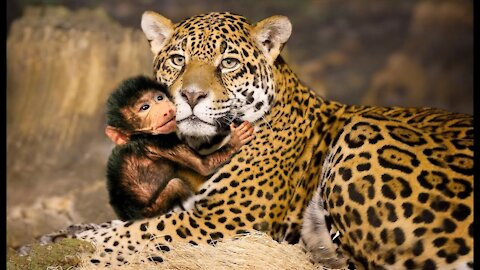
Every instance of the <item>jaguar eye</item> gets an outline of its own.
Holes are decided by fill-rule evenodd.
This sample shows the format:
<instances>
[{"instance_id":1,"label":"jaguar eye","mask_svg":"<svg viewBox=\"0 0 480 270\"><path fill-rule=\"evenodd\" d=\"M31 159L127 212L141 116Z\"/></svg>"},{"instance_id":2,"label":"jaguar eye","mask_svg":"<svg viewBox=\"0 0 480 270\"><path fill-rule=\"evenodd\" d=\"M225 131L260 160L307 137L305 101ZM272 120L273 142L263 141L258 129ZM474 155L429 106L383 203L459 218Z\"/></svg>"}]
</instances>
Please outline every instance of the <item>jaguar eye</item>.
<instances>
[{"instance_id":1,"label":"jaguar eye","mask_svg":"<svg viewBox=\"0 0 480 270\"><path fill-rule=\"evenodd\" d=\"M141 106L140 111L144 111L149 109L150 106L147 104L145 104Z\"/></svg>"},{"instance_id":2,"label":"jaguar eye","mask_svg":"<svg viewBox=\"0 0 480 270\"><path fill-rule=\"evenodd\" d=\"M222 69L232 70L233 69L239 65L239 61L237 59L233 58L226 58L221 61L221 65Z\"/></svg>"},{"instance_id":3,"label":"jaguar eye","mask_svg":"<svg viewBox=\"0 0 480 270\"><path fill-rule=\"evenodd\" d=\"M171 60L172 64L176 66L181 68L182 67L185 65L185 57L180 55L173 55L171 58Z\"/></svg>"}]
</instances>

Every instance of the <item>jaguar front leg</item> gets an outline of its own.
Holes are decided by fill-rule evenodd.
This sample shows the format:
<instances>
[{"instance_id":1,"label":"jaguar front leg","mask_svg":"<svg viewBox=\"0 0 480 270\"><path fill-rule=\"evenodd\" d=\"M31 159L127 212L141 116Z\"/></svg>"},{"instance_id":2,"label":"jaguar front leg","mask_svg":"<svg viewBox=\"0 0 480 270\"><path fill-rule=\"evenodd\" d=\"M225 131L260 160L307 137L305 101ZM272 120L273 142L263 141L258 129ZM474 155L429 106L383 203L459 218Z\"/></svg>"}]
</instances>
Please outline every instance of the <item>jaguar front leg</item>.
<instances>
[{"instance_id":1,"label":"jaguar front leg","mask_svg":"<svg viewBox=\"0 0 480 270\"><path fill-rule=\"evenodd\" d=\"M307 251L311 253L312 258L315 263L319 263L326 267L329 267L334 269L338 269L347 267L347 260L342 253L338 251L338 246L333 241L331 234L331 224L327 224L328 213L323 206L318 189L312 200L306 209L301 234L301 240Z\"/></svg>"}]
</instances>

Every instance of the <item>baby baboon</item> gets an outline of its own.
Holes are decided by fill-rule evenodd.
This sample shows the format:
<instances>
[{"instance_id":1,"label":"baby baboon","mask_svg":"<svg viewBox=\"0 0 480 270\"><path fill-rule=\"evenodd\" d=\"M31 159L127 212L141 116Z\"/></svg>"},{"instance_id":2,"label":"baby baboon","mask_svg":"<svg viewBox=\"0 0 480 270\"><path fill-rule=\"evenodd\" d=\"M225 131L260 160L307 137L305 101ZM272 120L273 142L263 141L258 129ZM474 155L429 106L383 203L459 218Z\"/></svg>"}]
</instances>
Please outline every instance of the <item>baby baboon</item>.
<instances>
[{"instance_id":1,"label":"baby baboon","mask_svg":"<svg viewBox=\"0 0 480 270\"><path fill-rule=\"evenodd\" d=\"M215 169L225 163L239 150L241 146L253 139L253 128L248 122L244 122L237 127L230 123L231 137L226 145L209 155L201 156L188 146L180 141L176 134L175 107L168 97L167 89L155 81L144 76L138 76L126 80L112 93L107 102L107 126L104 133L116 144L109 158L107 166L107 184L111 205L119 218L123 220L139 219L158 215L167 212L198 190L198 188Z\"/></svg>"}]
</instances>

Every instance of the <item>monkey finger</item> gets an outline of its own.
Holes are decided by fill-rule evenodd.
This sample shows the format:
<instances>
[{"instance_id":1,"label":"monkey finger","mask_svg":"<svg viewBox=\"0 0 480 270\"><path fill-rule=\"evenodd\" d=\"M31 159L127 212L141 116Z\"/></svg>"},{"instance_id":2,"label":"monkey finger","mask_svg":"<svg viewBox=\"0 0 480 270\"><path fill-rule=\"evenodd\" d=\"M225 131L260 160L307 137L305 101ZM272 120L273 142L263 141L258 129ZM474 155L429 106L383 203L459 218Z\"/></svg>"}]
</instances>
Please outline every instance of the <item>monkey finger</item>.
<instances>
[{"instance_id":1,"label":"monkey finger","mask_svg":"<svg viewBox=\"0 0 480 270\"><path fill-rule=\"evenodd\" d=\"M253 134L254 133L254 129L253 128L249 128L251 129L248 129L244 131L239 135L243 136L242 135L245 137Z\"/></svg>"},{"instance_id":2,"label":"monkey finger","mask_svg":"<svg viewBox=\"0 0 480 270\"><path fill-rule=\"evenodd\" d=\"M245 126L249 127L253 127L253 126L250 122L246 121L244 122Z\"/></svg>"},{"instance_id":3,"label":"monkey finger","mask_svg":"<svg viewBox=\"0 0 480 270\"><path fill-rule=\"evenodd\" d=\"M243 133L240 135L239 136L240 139L244 139L250 136L252 136L252 133L250 132L247 132Z\"/></svg>"},{"instance_id":4,"label":"monkey finger","mask_svg":"<svg viewBox=\"0 0 480 270\"><path fill-rule=\"evenodd\" d=\"M238 128L234 131L233 132L237 135L239 136L243 134L248 133L248 129L242 128L238 127L240 128Z\"/></svg>"},{"instance_id":5,"label":"monkey finger","mask_svg":"<svg viewBox=\"0 0 480 270\"><path fill-rule=\"evenodd\" d=\"M248 124L249 123L245 124L245 122L241 124L237 129L238 129L242 132L244 132L249 129L250 125Z\"/></svg>"},{"instance_id":6,"label":"monkey finger","mask_svg":"<svg viewBox=\"0 0 480 270\"><path fill-rule=\"evenodd\" d=\"M255 136L251 133L245 133L240 136L239 137L240 139L244 139L249 137L253 137Z\"/></svg>"},{"instance_id":7,"label":"monkey finger","mask_svg":"<svg viewBox=\"0 0 480 270\"><path fill-rule=\"evenodd\" d=\"M254 139L254 136L250 136L245 139L241 140L242 144L245 144L249 142Z\"/></svg>"},{"instance_id":8,"label":"monkey finger","mask_svg":"<svg viewBox=\"0 0 480 270\"><path fill-rule=\"evenodd\" d=\"M250 134L247 132L242 132L238 134L238 136L240 139L248 137Z\"/></svg>"},{"instance_id":9,"label":"monkey finger","mask_svg":"<svg viewBox=\"0 0 480 270\"><path fill-rule=\"evenodd\" d=\"M242 122L239 126L240 127L244 127L249 125L251 124L247 121Z\"/></svg>"}]
</instances>

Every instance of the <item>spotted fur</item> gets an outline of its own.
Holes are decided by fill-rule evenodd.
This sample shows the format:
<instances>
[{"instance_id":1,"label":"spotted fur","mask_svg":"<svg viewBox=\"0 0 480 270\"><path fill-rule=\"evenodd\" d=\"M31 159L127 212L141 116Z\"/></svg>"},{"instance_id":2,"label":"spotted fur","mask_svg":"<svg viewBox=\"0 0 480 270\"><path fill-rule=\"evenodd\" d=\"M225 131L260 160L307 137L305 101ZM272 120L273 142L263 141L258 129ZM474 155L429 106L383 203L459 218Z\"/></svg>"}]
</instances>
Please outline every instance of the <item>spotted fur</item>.
<instances>
[{"instance_id":1,"label":"spotted fur","mask_svg":"<svg viewBox=\"0 0 480 270\"><path fill-rule=\"evenodd\" d=\"M415 109L394 108L347 107L339 120L343 123L335 136L323 166L322 180L318 189L319 198L313 201L309 209L320 203L324 204L334 227L341 233L339 239L341 250L348 255L359 269L473 269L473 125L471 116L446 112L442 110L426 108ZM303 237L307 238L316 234L305 233Z\"/></svg>"},{"instance_id":2,"label":"spotted fur","mask_svg":"<svg viewBox=\"0 0 480 270\"><path fill-rule=\"evenodd\" d=\"M190 201L185 210L173 212L151 219L123 223L107 228L88 230L76 236L95 243L102 256L91 258L90 263L105 265L125 264L141 249L149 254L144 260L159 262L172 241L182 241L194 244L206 243L252 230L265 231L276 240L297 243L300 239L305 210L317 189L317 195L309 207L306 223L313 224L302 236L309 250L315 252L318 242L348 258L358 269L449 269L473 266L473 128L471 116L427 108L390 108L348 105L322 99L302 83L278 54L290 35L291 25L286 17L274 16L252 25L243 17L228 13L210 13L189 18L177 24L153 12L146 12L142 25L155 56L153 63L156 79L168 85L177 107L180 134L195 147L222 134L221 126L235 118L254 122L256 129L255 139L232 158L231 162L219 169ZM335 244L324 238L324 230L340 232ZM228 58L236 59L239 65L232 69L228 61L222 62Z\"/></svg>"}]
</instances>

